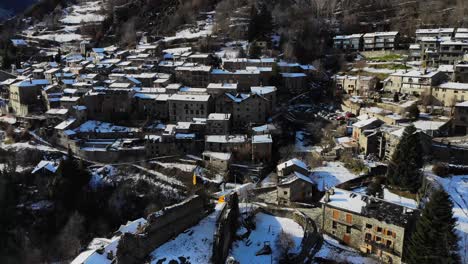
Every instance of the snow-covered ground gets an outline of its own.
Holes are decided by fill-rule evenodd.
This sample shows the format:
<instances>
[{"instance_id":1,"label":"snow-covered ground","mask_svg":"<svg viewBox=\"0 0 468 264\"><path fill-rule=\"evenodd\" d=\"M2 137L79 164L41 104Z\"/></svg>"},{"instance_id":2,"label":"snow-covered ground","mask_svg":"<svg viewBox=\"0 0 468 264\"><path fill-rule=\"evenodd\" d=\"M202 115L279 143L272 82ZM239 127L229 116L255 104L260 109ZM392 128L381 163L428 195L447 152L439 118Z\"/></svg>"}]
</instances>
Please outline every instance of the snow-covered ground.
<instances>
[{"instance_id":1,"label":"snow-covered ground","mask_svg":"<svg viewBox=\"0 0 468 264\"><path fill-rule=\"evenodd\" d=\"M167 163L156 161L152 161L151 163L157 164L165 168L176 168L182 171L186 172L190 172L194 171L197 166L193 164L180 163L170 162L172 163Z\"/></svg>"},{"instance_id":2,"label":"snow-covered ground","mask_svg":"<svg viewBox=\"0 0 468 264\"><path fill-rule=\"evenodd\" d=\"M179 261L179 257L185 257L189 263L209 263L212 255L213 240L216 227L217 220L225 204L216 204L215 211L202 220L195 226L180 234L174 239L162 245L151 253L152 264L161 264L170 263L171 260Z\"/></svg>"},{"instance_id":3,"label":"snow-covered ground","mask_svg":"<svg viewBox=\"0 0 468 264\"><path fill-rule=\"evenodd\" d=\"M412 199L401 196L392 192L386 188L384 188L384 200L394 203L399 204L403 206L415 209L419 206L418 205L416 201Z\"/></svg>"},{"instance_id":4,"label":"snow-covered ground","mask_svg":"<svg viewBox=\"0 0 468 264\"><path fill-rule=\"evenodd\" d=\"M305 132L303 131L296 131L295 148L295 152L319 152L323 149L321 147L310 145L306 145L305 134Z\"/></svg>"},{"instance_id":5,"label":"snow-covered ground","mask_svg":"<svg viewBox=\"0 0 468 264\"><path fill-rule=\"evenodd\" d=\"M353 179L359 177L359 175L354 174L344 167L344 165L340 162L328 162L325 166L314 168L312 171L311 178L317 183L317 187L320 191L324 191L330 188L342 183Z\"/></svg>"},{"instance_id":6,"label":"snow-covered ground","mask_svg":"<svg viewBox=\"0 0 468 264\"><path fill-rule=\"evenodd\" d=\"M0 147L1 149L19 151L19 150L30 149L34 149L47 152L58 152L58 150L44 145L38 144L32 144L29 142L23 142L8 144L6 144L2 142L1 144L0 142Z\"/></svg>"},{"instance_id":7,"label":"snow-covered ground","mask_svg":"<svg viewBox=\"0 0 468 264\"><path fill-rule=\"evenodd\" d=\"M334 239L324 234L324 241L322 246L320 250L316 253L315 258L321 258L341 263L366 264L376 264L379 262L371 258L362 256L359 252L351 248L342 245ZM316 263L322 263L320 262L313 262Z\"/></svg>"},{"instance_id":8,"label":"snow-covered ground","mask_svg":"<svg viewBox=\"0 0 468 264\"><path fill-rule=\"evenodd\" d=\"M245 263L254 264L278 263L279 259L279 251L276 245L276 241L279 235L283 232L291 235L295 245L293 249L289 252L296 253L300 251L300 246L304 235L304 231L300 225L288 218L284 218L262 213L258 213L255 217L256 225L256 229L252 231L249 237L243 240L239 240L234 242L230 253L236 260L243 264ZM254 256L258 251L263 248L265 242L269 242L273 252L274 253L271 255Z\"/></svg>"},{"instance_id":9,"label":"snow-covered ground","mask_svg":"<svg viewBox=\"0 0 468 264\"><path fill-rule=\"evenodd\" d=\"M202 21L197 21L197 26L195 27L184 29L180 31L176 32L175 36L168 37L164 38L164 41L168 41L167 42L179 39L195 39L208 36L212 34L213 30L213 18L214 12L207 14L207 16L206 20Z\"/></svg>"},{"instance_id":10,"label":"snow-covered ground","mask_svg":"<svg viewBox=\"0 0 468 264\"><path fill-rule=\"evenodd\" d=\"M468 175L460 176L455 176L444 178L434 175L432 172L426 171L426 174L429 180L432 180L440 184L444 189L450 196L454 204L453 211L454 217L457 217L457 222L456 231L459 237L459 254L462 259L462 263L468 263L468 255L466 251L468 248Z\"/></svg>"},{"instance_id":11,"label":"snow-covered ground","mask_svg":"<svg viewBox=\"0 0 468 264\"><path fill-rule=\"evenodd\" d=\"M90 1L86 2L82 2L63 9L61 17L58 19L62 24L60 29L56 30L52 30L48 28L43 28L31 27L23 31L23 35L28 38L33 39L56 41L60 43L64 43L76 41L80 41L86 39L80 32L80 27L87 24L102 22L105 18L103 8L104 4L103 1Z\"/></svg>"},{"instance_id":12,"label":"snow-covered ground","mask_svg":"<svg viewBox=\"0 0 468 264\"><path fill-rule=\"evenodd\" d=\"M94 1L92 2L85 2L81 4L74 5L64 10L64 17L60 21L66 24L78 24L96 22L100 22L104 20L105 16L101 14L103 7L104 3L101 1Z\"/></svg>"}]
</instances>

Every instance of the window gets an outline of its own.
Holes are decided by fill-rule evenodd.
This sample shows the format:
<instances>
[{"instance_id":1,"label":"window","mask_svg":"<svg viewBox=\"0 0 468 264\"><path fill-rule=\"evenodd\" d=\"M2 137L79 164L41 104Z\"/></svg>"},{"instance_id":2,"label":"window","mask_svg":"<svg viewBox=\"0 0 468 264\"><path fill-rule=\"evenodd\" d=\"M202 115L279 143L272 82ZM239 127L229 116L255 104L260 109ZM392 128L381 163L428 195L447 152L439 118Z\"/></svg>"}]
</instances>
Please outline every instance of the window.
<instances>
[{"instance_id":1,"label":"window","mask_svg":"<svg viewBox=\"0 0 468 264\"><path fill-rule=\"evenodd\" d=\"M284 191L284 195L287 195L289 193L286 191Z\"/></svg>"},{"instance_id":2,"label":"window","mask_svg":"<svg viewBox=\"0 0 468 264\"><path fill-rule=\"evenodd\" d=\"M337 222L333 221L332 223L332 227L333 229L337 229Z\"/></svg>"},{"instance_id":3,"label":"window","mask_svg":"<svg viewBox=\"0 0 468 264\"><path fill-rule=\"evenodd\" d=\"M372 229L372 225L370 224L366 224L366 228L368 229Z\"/></svg>"},{"instance_id":4,"label":"window","mask_svg":"<svg viewBox=\"0 0 468 264\"><path fill-rule=\"evenodd\" d=\"M392 243L392 241L388 240L386 242L386 246L389 247L391 247Z\"/></svg>"},{"instance_id":5,"label":"window","mask_svg":"<svg viewBox=\"0 0 468 264\"><path fill-rule=\"evenodd\" d=\"M381 233L382 232L382 228L381 227L377 227L377 232Z\"/></svg>"},{"instance_id":6,"label":"window","mask_svg":"<svg viewBox=\"0 0 468 264\"><path fill-rule=\"evenodd\" d=\"M381 237L377 236L376 235L375 239L378 243L379 242L382 240Z\"/></svg>"},{"instance_id":7,"label":"window","mask_svg":"<svg viewBox=\"0 0 468 264\"><path fill-rule=\"evenodd\" d=\"M372 235L370 233L366 233L365 236L365 240L371 240L372 239Z\"/></svg>"},{"instance_id":8,"label":"window","mask_svg":"<svg viewBox=\"0 0 468 264\"><path fill-rule=\"evenodd\" d=\"M339 219L340 213L339 211L335 210L333 212L333 219Z\"/></svg>"},{"instance_id":9,"label":"window","mask_svg":"<svg viewBox=\"0 0 468 264\"><path fill-rule=\"evenodd\" d=\"M387 234L388 236L392 236L392 231L391 230L387 230Z\"/></svg>"},{"instance_id":10,"label":"window","mask_svg":"<svg viewBox=\"0 0 468 264\"><path fill-rule=\"evenodd\" d=\"M350 214L346 214L346 222L351 224L352 222L352 215Z\"/></svg>"},{"instance_id":11,"label":"window","mask_svg":"<svg viewBox=\"0 0 468 264\"><path fill-rule=\"evenodd\" d=\"M349 234L351 233L351 228L352 227L348 226L346 228L346 233Z\"/></svg>"}]
</instances>

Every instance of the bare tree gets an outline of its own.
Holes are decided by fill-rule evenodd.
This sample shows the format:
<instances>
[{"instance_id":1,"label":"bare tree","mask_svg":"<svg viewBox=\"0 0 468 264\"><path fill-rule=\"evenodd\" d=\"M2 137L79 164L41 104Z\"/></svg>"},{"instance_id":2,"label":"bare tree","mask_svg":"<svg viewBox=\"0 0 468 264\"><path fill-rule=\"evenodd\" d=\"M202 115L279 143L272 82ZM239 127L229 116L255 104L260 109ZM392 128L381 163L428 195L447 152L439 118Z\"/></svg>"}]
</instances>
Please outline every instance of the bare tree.
<instances>
[{"instance_id":1,"label":"bare tree","mask_svg":"<svg viewBox=\"0 0 468 264\"><path fill-rule=\"evenodd\" d=\"M281 231L281 232L277 238L276 241L276 245L280 252L280 256L283 258L287 257L287 254L295 247L295 243L291 234Z\"/></svg>"}]
</instances>

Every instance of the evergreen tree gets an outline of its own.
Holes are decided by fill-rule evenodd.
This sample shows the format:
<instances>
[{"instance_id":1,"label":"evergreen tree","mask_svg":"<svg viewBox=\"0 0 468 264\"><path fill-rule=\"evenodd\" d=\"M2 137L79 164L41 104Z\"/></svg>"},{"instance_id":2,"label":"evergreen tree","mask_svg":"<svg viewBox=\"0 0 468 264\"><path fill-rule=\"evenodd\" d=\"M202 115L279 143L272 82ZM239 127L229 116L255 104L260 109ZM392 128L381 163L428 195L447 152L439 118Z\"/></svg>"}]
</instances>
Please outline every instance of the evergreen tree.
<instances>
[{"instance_id":1,"label":"evergreen tree","mask_svg":"<svg viewBox=\"0 0 468 264\"><path fill-rule=\"evenodd\" d=\"M258 10L253 4L251 10L249 26L248 33L248 40L251 42L255 40L265 40L269 41L268 37L272 31L273 27L273 21L271 13L266 4L262 4Z\"/></svg>"},{"instance_id":2,"label":"evergreen tree","mask_svg":"<svg viewBox=\"0 0 468 264\"><path fill-rule=\"evenodd\" d=\"M423 165L422 152L419 135L416 132L416 128L412 125L405 128L401 139L393 154L392 159L388 167L387 176L387 180L389 184L400 187L401 189L410 191L414 193L418 190L421 185L422 179L422 175L420 169Z\"/></svg>"},{"instance_id":3,"label":"evergreen tree","mask_svg":"<svg viewBox=\"0 0 468 264\"><path fill-rule=\"evenodd\" d=\"M407 250L407 257L406 262L409 264L419 264L423 263L428 264L434 263L435 264L444 263L449 264L456 263L460 263L460 258L458 254L458 238L454 231L456 220L453 216L452 208L453 204L446 192L442 190L437 190L432 194L416 224L416 227L408 243Z\"/></svg>"}]
</instances>

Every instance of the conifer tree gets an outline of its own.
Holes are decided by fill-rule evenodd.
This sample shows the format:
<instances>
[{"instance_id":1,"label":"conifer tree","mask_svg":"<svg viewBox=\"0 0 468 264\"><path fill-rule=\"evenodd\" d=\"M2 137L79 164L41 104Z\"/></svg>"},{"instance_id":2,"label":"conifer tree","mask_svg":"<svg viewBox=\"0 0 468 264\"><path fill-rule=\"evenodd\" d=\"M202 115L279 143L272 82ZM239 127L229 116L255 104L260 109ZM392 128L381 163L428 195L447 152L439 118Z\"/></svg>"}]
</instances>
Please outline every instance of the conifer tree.
<instances>
[{"instance_id":1,"label":"conifer tree","mask_svg":"<svg viewBox=\"0 0 468 264\"><path fill-rule=\"evenodd\" d=\"M416 224L415 230L409 239L406 253L407 257L406 262L409 264L419 264L423 263L428 264L433 264L446 263L444 264L460 263L460 258L458 254L458 238L454 231L456 223L452 210L453 204L448 195L444 190L437 190L432 194Z\"/></svg>"},{"instance_id":2,"label":"conifer tree","mask_svg":"<svg viewBox=\"0 0 468 264\"><path fill-rule=\"evenodd\" d=\"M414 193L418 190L421 185L422 179L422 175L420 169L423 165L422 152L419 135L416 132L416 128L412 125L405 128L401 139L393 155L387 171L387 180L389 184L399 187L404 190L407 190Z\"/></svg>"}]
</instances>

